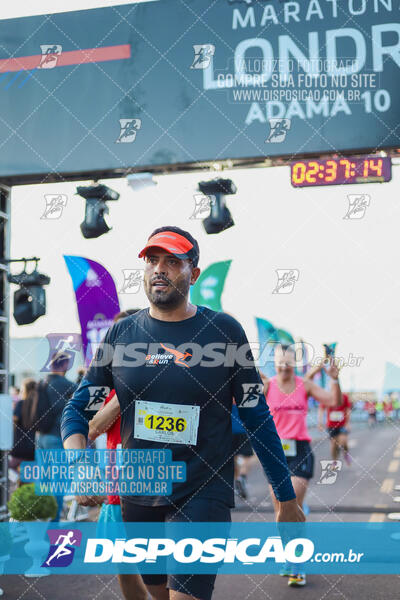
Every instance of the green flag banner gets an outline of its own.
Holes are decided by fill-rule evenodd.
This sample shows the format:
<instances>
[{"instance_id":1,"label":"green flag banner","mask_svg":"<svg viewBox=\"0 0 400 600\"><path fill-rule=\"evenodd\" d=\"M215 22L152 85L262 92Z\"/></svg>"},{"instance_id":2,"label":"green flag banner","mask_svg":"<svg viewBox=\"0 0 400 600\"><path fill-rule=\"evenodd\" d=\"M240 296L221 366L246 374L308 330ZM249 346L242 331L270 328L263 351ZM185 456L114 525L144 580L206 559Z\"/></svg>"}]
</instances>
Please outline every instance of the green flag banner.
<instances>
[{"instance_id":1,"label":"green flag banner","mask_svg":"<svg viewBox=\"0 0 400 600\"><path fill-rule=\"evenodd\" d=\"M288 332L282 329L277 329L276 331L278 338L278 340L281 344L286 345L290 345L295 343L295 341L292 335Z\"/></svg>"},{"instance_id":2,"label":"green flag banner","mask_svg":"<svg viewBox=\"0 0 400 600\"><path fill-rule=\"evenodd\" d=\"M213 263L202 272L196 283L191 289L191 302L194 304L205 306L213 310L218 311L222 311L221 296L223 291L225 280L231 264L232 260L220 261L222 262Z\"/></svg>"}]
</instances>

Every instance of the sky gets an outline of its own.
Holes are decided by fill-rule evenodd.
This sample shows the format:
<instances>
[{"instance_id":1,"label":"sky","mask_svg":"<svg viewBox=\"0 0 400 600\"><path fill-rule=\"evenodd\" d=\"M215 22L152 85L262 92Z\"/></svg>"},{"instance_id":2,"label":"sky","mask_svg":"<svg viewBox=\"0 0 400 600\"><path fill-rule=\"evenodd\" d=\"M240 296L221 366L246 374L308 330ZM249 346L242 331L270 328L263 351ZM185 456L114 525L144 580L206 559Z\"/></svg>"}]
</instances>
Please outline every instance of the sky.
<instances>
[{"instance_id":1,"label":"sky","mask_svg":"<svg viewBox=\"0 0 400 600\"><path fill-rule=\"evenodd\" d=\"M131 190L124 179L106 180L107 185L121 193L120 201L110 204L110 213L107 219L112 231L95 240L84 240L78 227L84 216L84 200L74 194L79 182L13 187L11 205L11 257L38 255L41 259L39 268L53 280L47 288L47 314L31 325L18 327L12 318L10 332L13 337L43 336L51 332L80 332L72 285L63 261L63 254L81 255L102 263L112 273L119 291L123 280L122 269L139 269L144 265L137 255L152 230L161 225L177 225L190 231L199 241L201 252L200 267L204 268L214 261L233 259L222 299L223 309L235 316L244 325L250 341L257 341L254 316L263 317L313 345L318 355L322 354L322 343L338 342L337 355L348 361L351 354L358 365L343 369L341 376L345 389L381 389L386 360L400 365L399 341L400 337L398 245L398 233L400 218L400 168L394 164L392 181L388 183L295 189L290 184L288 167L224 171L222 176L232 178L239 191L227 201L236 225L219 235L210 236L205 233L200 220L191 219L197 185L200 180L215 177L215 173L156 176L157 186L138 192ZM106 6L125 2L71 1L67 3L41 0L40 13ZM41 219L45 206L44 194L67 195L67 204L59 220ZM277 282L277 269L298 269L299 278L291 294L272 294ZM349 194L364 194L371 199L362 219L344 219L349 203ZM30 2L18 0L7 6L0 6L0 19L33 14ZM143 290L136 294L119 294L122 308L147 306Z\"/></svg>"}]
</instances>

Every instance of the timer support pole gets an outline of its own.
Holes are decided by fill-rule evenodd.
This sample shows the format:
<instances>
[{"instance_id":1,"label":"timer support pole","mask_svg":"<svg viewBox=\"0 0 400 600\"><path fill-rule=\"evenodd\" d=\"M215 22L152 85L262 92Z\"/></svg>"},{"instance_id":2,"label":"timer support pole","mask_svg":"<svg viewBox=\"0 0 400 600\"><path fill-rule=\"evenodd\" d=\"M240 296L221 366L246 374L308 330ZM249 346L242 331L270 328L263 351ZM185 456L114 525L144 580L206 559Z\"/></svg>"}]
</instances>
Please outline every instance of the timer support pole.
<instances>
[{"instance_id":1,"label":"timer support pole","mask_svg":"<svg viewBox=\"0 0 400 600\"><path fill-rule=\"evenodd\" d=\"M0 394L8 395L9 383L9 284L7 277L8 267L5 258L9 256L10 246L10 188L0 184L0 304ZM0 522L6 519L8 514L7 504L8 496L8 450L11 448L6 448L1 443L0 450ZM6 401L3 396L0 400L0 402ZM0 418L4 418L0 410Z\"/></svg>"}]
</instances>

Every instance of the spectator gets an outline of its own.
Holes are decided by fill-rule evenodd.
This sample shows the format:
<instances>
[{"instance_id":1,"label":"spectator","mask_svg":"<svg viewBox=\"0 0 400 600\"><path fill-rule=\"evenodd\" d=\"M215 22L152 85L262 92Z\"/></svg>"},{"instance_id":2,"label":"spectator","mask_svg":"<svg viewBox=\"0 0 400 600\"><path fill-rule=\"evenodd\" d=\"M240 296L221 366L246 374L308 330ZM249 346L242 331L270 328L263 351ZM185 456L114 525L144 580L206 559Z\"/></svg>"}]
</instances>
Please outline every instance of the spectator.
<instances>
[{"instance_id":1,"label":"spectator","mask_svg":"<svg viewBox=\"0 0 400 600\"><path fill-rule=\"evenodd\" d=\"M16 387L17 386L12 386L10 389L10 394L12 398L13 408L14 410L14 408L17 403L21 399L20 394L20 388Z\"/></svg>"},{"instance_id":2,"label":"spectator","mask_svg":"<svg viewBox=\"0 0 400 600\"><path fill-rule=\"evenodd\" d=\"M63 447L60 431L60 425L62 413L65 405L78 386L73 382L67 379L65 375L69 365L70 360L70 356L62 352L54 354L50 362L51 371L44 380L44 387L52 413L52 426L44 432L38 427L39 434L37 440L37 448L42 449L62 449ZM63 503L63 496L57 496L58 511L55 520L58 521L60 517Z\"/></svg>"},{"instance_id":3,"label":"spectator","mask_svg":"<svg viewBox=\"0 0 400 600\"><path fill-rule=\"evenodd\" d=\"M22 386L21 401L16 402L13 409L14 437L13 447L10 453L9 467L19 472L20 463L23 461L33 461L35 448L35 432L32 426L32 407L34 406L37 393L37 384L35 380L31 378L23 379Z\"/></svg>"},{"instance_id":4,"label":"spectator","mask_svg":"<svg viewBox=\"0 0 400 600\"><path fill-rule=\"evenodd\" d=\"M87 370L85 367L80 367L77 373L76 384L79 385L81 381L85 375L85 374Z\"/></svg>"},{"instance_id":5,"label":"spectator","mask_svg":"<svg viewBox=\"0 0 400 600\"><path fill-rule=\"evenodd\" d=\"M365 409L367 410L368 416L368 423L369 427L373 427L376 425L377 421L377 414L376 403L372 401L369 401L365 403Z\"/></svg>"}]
</instances>

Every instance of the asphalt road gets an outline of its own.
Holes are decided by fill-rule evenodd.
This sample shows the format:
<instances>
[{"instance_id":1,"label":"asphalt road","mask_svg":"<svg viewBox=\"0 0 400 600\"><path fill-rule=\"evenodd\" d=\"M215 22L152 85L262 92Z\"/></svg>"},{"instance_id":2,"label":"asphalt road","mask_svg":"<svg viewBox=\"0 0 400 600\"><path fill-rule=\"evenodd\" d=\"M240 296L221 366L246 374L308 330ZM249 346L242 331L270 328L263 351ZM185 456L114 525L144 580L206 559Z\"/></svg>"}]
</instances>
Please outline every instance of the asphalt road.
<instances>
[{"instance_id":1,"label":"asphalt road","mask_svg":"<svg viewBox=\"0 0 400 600\"><path fill-rule=\"evenodd\" d=\"M352 466L343 465L334 484L318 484L321 474L320 460L329 459L329 444L324 435L314 430L313 447L316 459L314 479L310 485L307 500L310 510L307 520L319 522L387 521L389 512L400 512L400 504L393 500L400 492L394 492L394 486L400 483L400 422L392 424L380 425L370 431L365 425L355 425L351 435L351 446ZM286 600L295 596L310 600L400 600L400 575L313 575L308 577L307 587L300 589L288 588L286 579L275 575L218 575L213 600ZM116 576L102 576L53 575L37 579L28 579L22 576L4 576L0 578L0 586L4 591L4 598L12 600L116 600L121 598ZM249 498L247 502L239 501L232 516L235 521L272 521L274 517L265 478L259 466L255 466L249 476Z\"/></svg>"}]
</instances>

